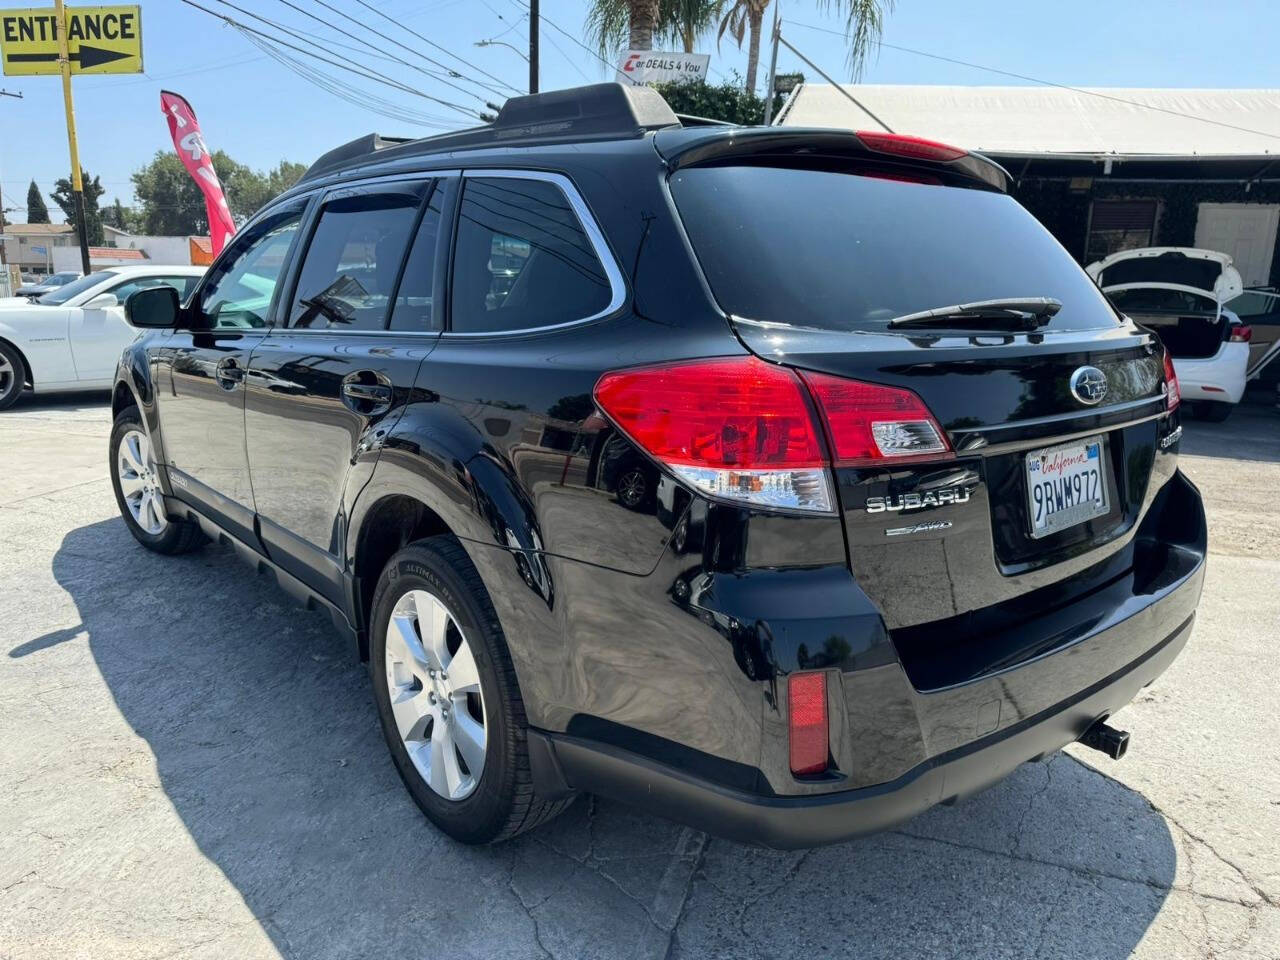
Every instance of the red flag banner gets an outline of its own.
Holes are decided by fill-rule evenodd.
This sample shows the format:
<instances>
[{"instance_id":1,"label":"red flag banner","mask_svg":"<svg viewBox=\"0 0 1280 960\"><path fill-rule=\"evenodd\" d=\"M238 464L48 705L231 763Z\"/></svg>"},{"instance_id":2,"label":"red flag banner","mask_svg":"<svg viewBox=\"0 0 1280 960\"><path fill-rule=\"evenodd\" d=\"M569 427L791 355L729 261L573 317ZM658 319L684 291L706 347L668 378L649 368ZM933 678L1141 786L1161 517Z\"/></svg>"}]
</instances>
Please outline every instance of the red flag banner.
<instances>
[{"instance_id":1,"label":"red flag banner","mask_svg":"<svg viewBox=\"0 0 1280 960\"><path fill-rule=\"evenodd\" d=\"M236 229L223 189L213 165L209 150L203 138L193 110L184 97L168 91L161 91L162 111L166 118L177 154L205 197L213 255L217 256Z\"/></svg>"}]
</instances>

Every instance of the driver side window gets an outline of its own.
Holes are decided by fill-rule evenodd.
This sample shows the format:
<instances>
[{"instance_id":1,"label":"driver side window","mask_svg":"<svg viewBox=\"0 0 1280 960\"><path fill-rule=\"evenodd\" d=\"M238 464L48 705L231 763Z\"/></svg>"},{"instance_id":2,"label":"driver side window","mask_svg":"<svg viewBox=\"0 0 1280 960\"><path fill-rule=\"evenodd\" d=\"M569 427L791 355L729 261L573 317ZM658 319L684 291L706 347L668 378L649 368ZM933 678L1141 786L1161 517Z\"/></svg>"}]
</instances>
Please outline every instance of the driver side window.
<instances>
[{"instance_id":1,"label":"driver side window","mask_svg":"<svg viewBox=\"0 0 1280 960\"><path fill-rule=\"evenodd\" d=\"M250 231L236 236L229 256L222 259L201 292L199 304L201 327L205 329L249 329L267 327L272 299L291 246L299 228L306 203L303 199L282 208L259 222Z\"/></svg>"}]
</instances>

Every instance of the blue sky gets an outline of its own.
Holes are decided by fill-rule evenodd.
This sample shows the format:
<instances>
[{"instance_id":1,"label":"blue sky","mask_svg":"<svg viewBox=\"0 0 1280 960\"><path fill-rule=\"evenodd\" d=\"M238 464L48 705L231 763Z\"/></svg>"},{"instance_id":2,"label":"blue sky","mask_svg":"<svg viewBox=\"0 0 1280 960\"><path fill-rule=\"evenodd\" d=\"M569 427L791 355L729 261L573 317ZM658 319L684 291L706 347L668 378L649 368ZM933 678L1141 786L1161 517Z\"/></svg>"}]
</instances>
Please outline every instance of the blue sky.
<instances>
[{"instance_id":1,"label":"blue sky","mask_svg":"<svg viewBox=\"0 0 1280 960\"><path fill-rule=\"evenodd\" d=\"M1280 3L1244 0L1213 4L1198 0L1141 0L1011 3L1006 0L900 0L883 33L887 42L1072 85L1183 87L1280 87L1276 39L1280 34ZM309 162L328 148L372 130L395 135L435 131L374 114L338 99L265 56L236 31L175 0L143 0L144 75L78 77L74 82L82 164L105 183L107 200L132 201L129 175L160 149L172 149L157 99L161 88L185 94L196 111L209 144L258 169L285 159ZM19 206L24 216L27 184L34 177L46 194L69 167L60 88L57 78L0 77L0 87L25 94L23 99L0 98L0 175L5 206ZM505 46L475 47L475 41L497 37L523 48L528 39L520 0L369 0L391 18L515 86L527 84L526 62ZM885 48L874 58L863 80L880 83L1001 84L1018 82L978 70ZM840 20L822 16L813 0L781 0L787 38L835 77L846 78L842 38L802 27L802 23L838 28ZM544 23L541 84L545 90L608 79L609 71L587 52ZM354 59L435 97L480 106L479 102L401 65L345 50ZM281 0L234 0L238 6L347 45L355 42L289 9ZM350 81L403 106L466 126L467 120L450 108L364 80ZM581 39L587 0L543 0L543 16ZM325 1L441 60L450 59L350 0ZM699 48L710 53L713 78L744 70L746 56L728 40L717 49L713 34ZM309 0L290 0L355 33L359 29ZM400 49L365 33L388 53L421 63ZM783 49L779 70L803 67ZM245 20L213 0L199 2Z\"/></svg>"}]
</instances>

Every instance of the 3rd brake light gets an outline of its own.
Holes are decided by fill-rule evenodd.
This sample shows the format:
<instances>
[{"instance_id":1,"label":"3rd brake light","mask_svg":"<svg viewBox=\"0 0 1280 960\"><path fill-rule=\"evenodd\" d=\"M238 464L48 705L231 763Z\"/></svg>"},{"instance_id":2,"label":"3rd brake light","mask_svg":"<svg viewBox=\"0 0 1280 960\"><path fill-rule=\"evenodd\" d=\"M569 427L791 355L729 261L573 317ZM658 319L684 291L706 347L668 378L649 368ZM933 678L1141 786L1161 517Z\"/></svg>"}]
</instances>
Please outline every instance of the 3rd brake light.
<instances>
[{"instance_id":1,"label":"3rd brake light","mask_svg":"<svg viewBox=\"0 0 1280 960\"><path fill-rule=\"evenodd\" d=\"M638 445L690 485L710 495L765 507L823 512L835 509L830 466L874 465L954 456L944 433L921 399L909 390L785 368L753 357L732 357L683 362L604 373L595 387L595 399L601 410Z\"/></svg>"}]
</instances>

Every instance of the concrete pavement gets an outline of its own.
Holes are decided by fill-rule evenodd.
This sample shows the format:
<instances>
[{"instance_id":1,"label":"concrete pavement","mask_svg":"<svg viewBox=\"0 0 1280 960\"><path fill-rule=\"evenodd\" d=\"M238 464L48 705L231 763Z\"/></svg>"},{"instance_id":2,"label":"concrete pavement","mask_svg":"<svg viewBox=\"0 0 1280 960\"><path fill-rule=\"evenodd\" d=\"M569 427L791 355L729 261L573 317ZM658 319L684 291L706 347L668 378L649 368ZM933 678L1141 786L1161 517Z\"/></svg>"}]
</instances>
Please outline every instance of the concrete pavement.
<instances>
[{"instance_id":1,"label":"concrete pavement","mask_svg":"<svg viewBox=\"0 0 1280 960\"><path fill-rule=\"evenodd\" d=\"M582 799L562 818L514 842L488 849L463 848L435 832L404 793L381 742L364 667L354 664L324 616L303 611L216 546L181 558L158 558L137 547L118 518L106 473L107 406L94 399L24 400L0 421L0 746L0 958L675 957L1144 957L1280 958L1280 652L1280 417L1265 408L1243 409L1224 425L1188 423L1184 469L1202 488L1210 514L1212 556L1199 622L1184 656L1116 720L1135 737L1120 764L1075 747L958 806L933 810L894 832L808 852L778 853L727 843L617 804Z\"/></svg>"}]
</instances>

